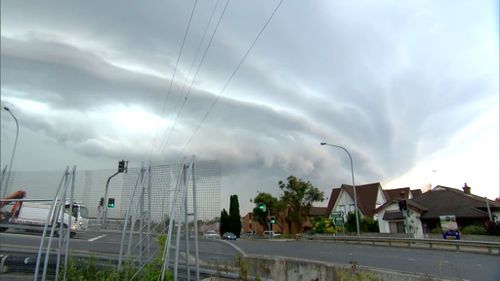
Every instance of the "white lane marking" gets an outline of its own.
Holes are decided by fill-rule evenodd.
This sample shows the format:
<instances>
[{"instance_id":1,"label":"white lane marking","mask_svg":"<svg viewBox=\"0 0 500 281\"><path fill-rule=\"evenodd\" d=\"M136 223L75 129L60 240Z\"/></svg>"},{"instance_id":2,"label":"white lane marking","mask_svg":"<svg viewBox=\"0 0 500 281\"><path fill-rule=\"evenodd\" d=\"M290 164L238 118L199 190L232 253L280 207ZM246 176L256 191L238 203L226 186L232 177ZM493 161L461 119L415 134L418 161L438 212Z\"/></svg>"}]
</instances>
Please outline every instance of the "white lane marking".
<instances>
[{"instance_id":1,"label":"white lane marking","mask_svg":"<svg viewBox=\"0 0 500 281\"><path fill-rule=\"evenodd\" d=\"M409 261L417 261L417 259L412 258L408 258Z\"/></svg>"},{"instance_id":2,"label":"white lane marking","mask_svg":"<svg viewBox=\"0 0 500 281\"><path fill-rule=\"evenodd\" d=\"M103 235L101 235L87 240L90 242L92 242L102 238L106 236L106 234Z\"/></svg>"}]
</instances>

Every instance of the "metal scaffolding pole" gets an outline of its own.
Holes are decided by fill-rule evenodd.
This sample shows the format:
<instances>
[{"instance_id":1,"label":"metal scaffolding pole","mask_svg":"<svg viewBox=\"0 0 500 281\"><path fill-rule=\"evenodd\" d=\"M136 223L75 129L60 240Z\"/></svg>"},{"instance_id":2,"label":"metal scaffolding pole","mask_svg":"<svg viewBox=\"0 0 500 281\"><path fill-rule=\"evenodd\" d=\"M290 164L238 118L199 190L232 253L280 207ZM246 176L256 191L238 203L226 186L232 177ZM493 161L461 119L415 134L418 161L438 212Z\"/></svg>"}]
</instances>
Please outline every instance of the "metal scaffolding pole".
<instances>
[{"instance_id":1,"label":"metal scaffolding pole","mask_svg":"<svg viewBox=\"0 0 500 281\"><path fill-rule=\"evenodd\" d=\"M196 281L199 281L200 278L199 273L199 254L198 233L198 226L197 205L197 201L196 199L197 195L196 191L195 174L195 157L193 156L191 169L192 177L192 182L193 190L192 194L193 198L193 205L194 227L194 231L195 251L195 255L196 277Z\"/></svg>"}]
</instances>

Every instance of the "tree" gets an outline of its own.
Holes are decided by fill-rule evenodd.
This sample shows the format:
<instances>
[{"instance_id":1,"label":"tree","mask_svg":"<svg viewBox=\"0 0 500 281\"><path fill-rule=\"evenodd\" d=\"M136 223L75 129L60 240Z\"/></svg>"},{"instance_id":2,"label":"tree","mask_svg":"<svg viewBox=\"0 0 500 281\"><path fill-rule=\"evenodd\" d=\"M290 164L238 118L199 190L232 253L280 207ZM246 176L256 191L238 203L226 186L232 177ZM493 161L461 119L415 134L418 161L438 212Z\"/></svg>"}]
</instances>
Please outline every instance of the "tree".
<instances>
[{"instance_id":1,"label":"tree","mask_svg":"<svg viewBox=\"0 0 500 281\"><path fill-rule=\"evenodd\" d=\"M271 212L271 215L277 216L279 211L278 204L278 199L270 194L269 193L261 192L252 200L255 204L253 211L254 218L262 225L266 226L267 225L266 218L268 213L267 209L269 208ZM260 204L264 204L266 206L266 210L261 210L259 207Z\"/></svg>"},{"instance_id":2,"label":"tree","mask_svg":"<svg viewBox=\"0 0 500 281\"><path fill-rule=\"evenodd\" d=\"M229 231L229 223L230 223L229 219L229 215L225 209L223 209L221 213L219 230L221 235L226 232Z\"/></svg>"},{"instance_id":3,"label":"tree","mask_svg":"<svg viewBox=\"0 0 500 281\"><path fill-rule=\"evenodd\" d=\"M289 176L286 183L282 181L279 182L279 187L283 193L280 199L289 207L288 216L289 220L300 227L307 217L312 206L313 202L320 202L324 200L324 193L314 186L308 181L306 182L293 176Z\"/></svg>"},{"instance_id":4,"label":"tree","mask_svg":"<svg viewBox=\"0 0 500 281\"><path fill-rule=\"evenodd\" d=\"M240 214L238 196L236 195L231 195L230 198L229 219L229 231L233 233L238 237L240 237L242 225L241 222L241 218Z\"/></svg>"}]
</instances>

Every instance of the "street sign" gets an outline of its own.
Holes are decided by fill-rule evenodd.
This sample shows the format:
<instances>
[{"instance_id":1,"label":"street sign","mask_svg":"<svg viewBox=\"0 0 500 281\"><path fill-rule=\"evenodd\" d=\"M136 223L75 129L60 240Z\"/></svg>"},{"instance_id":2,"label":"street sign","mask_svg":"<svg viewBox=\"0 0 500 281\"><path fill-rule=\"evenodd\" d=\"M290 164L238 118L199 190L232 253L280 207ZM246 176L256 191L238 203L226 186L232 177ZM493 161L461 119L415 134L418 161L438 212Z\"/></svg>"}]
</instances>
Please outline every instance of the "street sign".
<instances>
[{"instance_id":1,"label":"street sign","mask_svg":"<svg viewBox=\"0 0 500 281\"><path fill-rule=\"evenodd\" d=\"M336 211L331 213L330 218L335 226L343 226L345 222L344 217L344 213L341 211Z\"/></svg>"}]
</instances>

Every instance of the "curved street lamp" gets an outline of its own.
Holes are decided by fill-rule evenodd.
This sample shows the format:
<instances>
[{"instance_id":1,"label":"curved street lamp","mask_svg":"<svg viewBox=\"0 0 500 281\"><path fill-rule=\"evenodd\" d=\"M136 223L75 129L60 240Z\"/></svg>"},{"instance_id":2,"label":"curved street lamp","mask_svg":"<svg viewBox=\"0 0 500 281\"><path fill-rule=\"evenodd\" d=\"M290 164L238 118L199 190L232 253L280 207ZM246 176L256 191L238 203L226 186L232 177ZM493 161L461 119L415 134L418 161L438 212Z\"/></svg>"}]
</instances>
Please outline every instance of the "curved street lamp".
<instances>
[{"instance_id":1,"label":"curved street lamp","mask_svg":"<svg viewBox=\"0 0 500 281\"><path fill-rule=\"evenodd\" d=\"M347 149L341 146L327 143L323 142L319 143L323 146L325 145L334 147L339 148L345 151L349 157L351 169L352 178L352 182L354 197L355 210L356 224L357 234L359 237L360 233L359 221L358 212L357 195L354 177L354 173L352 157Z\"/></svg>"},{"instance_id":2,"label":"curved street lamp","mask_svg":"<svg viewBox=\"0 0 500 281\"><path fill-rule=\"evenodd\" d=\"M11 117L12 116L16 123L16 135L14 145L9 164L8 169L7 175L5 183L4 191L3 192L3 196L5 196L8 186L11 173L12 167L17 145L19 133L19 124L17 119L12 112L8 107L4 106L3 109L10 113ZM3 184L3 179L2 182Z\"/></svg>"}]
</instances>

